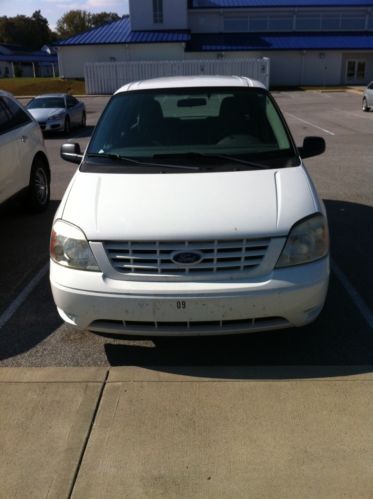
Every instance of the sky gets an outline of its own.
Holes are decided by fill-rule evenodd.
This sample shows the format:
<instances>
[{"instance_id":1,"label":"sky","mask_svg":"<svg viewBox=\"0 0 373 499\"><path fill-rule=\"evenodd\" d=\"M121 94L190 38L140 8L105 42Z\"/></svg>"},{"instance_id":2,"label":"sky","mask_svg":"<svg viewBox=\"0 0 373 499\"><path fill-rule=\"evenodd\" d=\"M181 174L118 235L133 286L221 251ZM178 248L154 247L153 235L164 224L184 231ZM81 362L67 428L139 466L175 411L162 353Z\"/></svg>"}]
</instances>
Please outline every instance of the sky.
<instances>
[{"instance_id":1,"label":"sky","mask_svg":"<svg viewBox=\"0 0 373 499\"><path fill-rule=\"evenodd\" d=\"M18 15L22 15L31 16L35 10L40 10L42 15L47 18L51 29L54 29L57 21L62 15L70 10L86 10L93 13L105 11L108 12L114 12L119 15L128 14L128 0L0 0L0 16L12 17Z\"/></svg>"}]
</instances>

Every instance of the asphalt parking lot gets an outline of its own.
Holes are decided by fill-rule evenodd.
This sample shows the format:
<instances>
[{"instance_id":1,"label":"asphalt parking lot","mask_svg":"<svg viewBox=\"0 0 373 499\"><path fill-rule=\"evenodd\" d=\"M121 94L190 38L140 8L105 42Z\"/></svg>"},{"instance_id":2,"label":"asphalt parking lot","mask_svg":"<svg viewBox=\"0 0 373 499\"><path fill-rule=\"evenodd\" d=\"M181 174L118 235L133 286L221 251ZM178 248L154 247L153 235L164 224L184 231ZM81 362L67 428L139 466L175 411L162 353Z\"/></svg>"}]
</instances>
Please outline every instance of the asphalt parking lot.
<instances>
[{"instance_id":1,"label":"asphalt parking lot","mask_svg":"<svg viewBox=\"0 0 373 499\"><path fill-rule=\"evenodd\" d=\"M326 374L331 366L337 366L336 374L360 371L370 371L373 364L373 262L371 256L373 245L373 113L363 113L360 108L361 94L350 92L278 92L274 94L299 145L307 135L320 135L326 139L327 150L324 155L308 160L306 165L328 210L331 237L332 273L327 303L319 319L307 328L266 333L212 338L199 338L119 339L87 332L78 332L63 324L55 309L49 286L47 270L49 233L54 213L66 187L76 167L59 159L59 148L66 139L57 135L46 137L46 143L52 168L52 202L49 211L36 217L23 213L16 204L0 209L1 228L0 317L0 366L116 366L120 365L153 366L166 369L194 366L243 366L324 366ZM77 141L84 147L108 97L86 97L87 127L72 132L68 140Z\"/></svg>"}]
</instances>

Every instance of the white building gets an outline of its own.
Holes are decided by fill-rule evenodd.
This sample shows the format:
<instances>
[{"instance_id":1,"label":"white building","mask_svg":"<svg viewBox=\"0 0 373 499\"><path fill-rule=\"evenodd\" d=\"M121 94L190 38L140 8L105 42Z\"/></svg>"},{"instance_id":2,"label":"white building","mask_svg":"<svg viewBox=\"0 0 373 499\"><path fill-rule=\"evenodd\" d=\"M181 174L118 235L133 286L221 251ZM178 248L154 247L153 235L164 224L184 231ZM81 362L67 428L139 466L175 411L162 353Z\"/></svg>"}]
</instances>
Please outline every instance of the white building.
<instances>
[{"instance_id":1,"label":"white building","mask_svg":"<svg viewBox=\"0 0 373 499\"><path fill-rule=\"evenodd\" d=\"M373 79L373 0L129 0L130 15L122 19L70 38L59 43L58 50L60 75L67 78L84 76L84 63L89 62L169 60L246 58L269 57L271 62L271 86L290 85L319 85L364 84Z\"/></svg>"}]
</instances>

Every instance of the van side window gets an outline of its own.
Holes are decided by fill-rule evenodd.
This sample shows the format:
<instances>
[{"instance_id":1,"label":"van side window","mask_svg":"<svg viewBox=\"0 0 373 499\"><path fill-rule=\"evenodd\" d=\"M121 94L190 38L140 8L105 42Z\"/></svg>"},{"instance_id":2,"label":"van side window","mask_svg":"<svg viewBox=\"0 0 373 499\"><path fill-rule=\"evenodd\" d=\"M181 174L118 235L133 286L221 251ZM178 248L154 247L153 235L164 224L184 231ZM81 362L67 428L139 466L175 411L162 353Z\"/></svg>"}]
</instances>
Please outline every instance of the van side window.
<instances>
[{"instance_id":1,"label":"van side window","mask_svg":"<svg viewBox=\"0 0 373 499\"><path fill-rule=\"evenodd\" d=\"M10 116L5 106L3 98L0 97L0 134L7 132L10 128Z\"/></svg>"},{"instance_id":2,"label":"van side window","mask_svg":"<svg viewBox=\"0 0 373 499\"><path fill-rule=\"evenodd\" d=\"M10 118L9 128L16 128L32 121L28 114L21 108L21 106L16 103L12 100L6 97L4 97L5 104L8 110L9 110Z\"/></svg>"}]
</instances>

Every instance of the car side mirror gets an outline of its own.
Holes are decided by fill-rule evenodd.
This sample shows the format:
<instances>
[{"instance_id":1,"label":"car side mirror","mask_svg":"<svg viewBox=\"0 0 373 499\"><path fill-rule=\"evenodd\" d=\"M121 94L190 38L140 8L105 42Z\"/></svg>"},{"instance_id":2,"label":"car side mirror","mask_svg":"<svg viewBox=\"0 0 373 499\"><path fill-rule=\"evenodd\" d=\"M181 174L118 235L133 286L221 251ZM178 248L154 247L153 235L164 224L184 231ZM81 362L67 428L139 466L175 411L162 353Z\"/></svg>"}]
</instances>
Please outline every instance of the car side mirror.
<instances>
[{"instance_id":1,"label":"car side mirror","mask_svg":"<svg viewBox=\"0 0 373 499\"><path fill-rule=\"evenodd\" d=\"M326 148L325 140L322 137L311 136L305 137L303 142L303 146L299 148L299 153L302 159L303 159L323 154Z\"/></svg>"},{"instance_id":2,"label":"car side mirror","mask_svg":"<svg viewBox=\"0 0 373 499\"><path fill-rule=\"evenodd\" d=\"M83 154L81 151L80 145L77 143L66 143L61 146L60 153L61 158L65 160L66 161L77 164L80 164L83 158Z\"/></svg>"}]
</instances>

